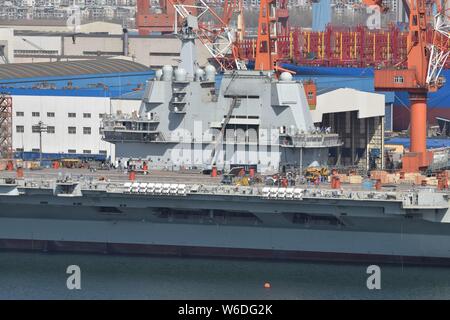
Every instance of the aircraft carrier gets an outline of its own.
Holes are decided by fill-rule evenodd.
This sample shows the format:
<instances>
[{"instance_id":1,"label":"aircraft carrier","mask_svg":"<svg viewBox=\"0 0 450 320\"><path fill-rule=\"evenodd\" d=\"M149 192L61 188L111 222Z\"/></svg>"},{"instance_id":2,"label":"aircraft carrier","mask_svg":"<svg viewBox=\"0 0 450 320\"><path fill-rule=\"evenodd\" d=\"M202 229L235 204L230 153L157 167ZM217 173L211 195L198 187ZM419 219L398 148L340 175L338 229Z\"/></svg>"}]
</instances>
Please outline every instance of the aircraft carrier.
<instances>
[{"instance_id":1,"label":"aircraft carrier","mask_svg":"<svg viewBox=\"0 0 450 320\"><path fill-rule=\"evenodd\" d=\"M119 169L100 172L64 169L22 170L17 176L7 171L0 174L0 248L48 251L59 250L114 253L288 259L446 264L450 262L450 217L448 192L432 187L402 184L376 189L359 184L339 186L335 183L307 184L300 178L306 167L328 165L329 149L341 146L340 136L327 128L314 128L303 84L285 72L276 78L272 72L241 70L225 73L220 84L216 81L214 67L200 68L196 62L193 29L196 25L195 19L188 19L180 35L182 43L180 66L175 70L166 65L146 86L139 114L113 114L103 121L104 140L115 143ZM234 170L249 171L251 184L245 175L240 177L239 183L224 184L216 174ZM262 177L275 174L289 176L282 184L267 184ZM136 176L134 171L124 173L137 162L142 165L139 170L149 174Z\"/></svg>"},{"instance_id":2,"label":"aircraft carrier","mask_svg":"<svg viewBox=\"0 0 450 320\"><path fill-rule=\"evenodd\" d=\"M322 260L333 261L354 261L433 264L448 264L450 260L450 216L448 194L429 187L406 187L389 190L362 190L360 186L347 186L338 190L323 186L315 187L300 184L292 187L265 186L260 184L248 186L235 186L221 185L219 179L190 172L153 172L132 182L122 172L94 173L87 172L47 170L28 173L26 179L13 179L13 173L4 173L0 187L0 248L48 251L63 251L190 256Z\"/></svg>"}]
</instances>

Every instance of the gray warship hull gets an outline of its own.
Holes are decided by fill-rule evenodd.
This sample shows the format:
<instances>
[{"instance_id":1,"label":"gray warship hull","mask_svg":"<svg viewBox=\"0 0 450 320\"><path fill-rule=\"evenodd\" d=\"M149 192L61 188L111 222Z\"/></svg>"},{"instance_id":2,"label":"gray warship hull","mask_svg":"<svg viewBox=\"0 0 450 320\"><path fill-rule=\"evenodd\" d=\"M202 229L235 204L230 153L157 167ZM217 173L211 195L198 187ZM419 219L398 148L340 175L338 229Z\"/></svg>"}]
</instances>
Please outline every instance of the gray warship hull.
<instances>
[{"instance_id":1,"label":"gray warship hull","mask_svg":"<svg viewBox=\"0 0 450 320\"><path fill-rule=\"evenodd\" d=\"M293 188L291 196L272 198L271 189L244 187L186 186L187 193L171 195L169 190L164 194L148 193L108 184L98 186L74 184L62 193L59 185L39 186L2 185L0 220L0 248L47 251L80 251L87 252L189 256L344 261L440 264L450 264L450 225L446 222L448 218L447 194L426 190L415 193L396 193L396 198L385 197L385 193L351 191L339 195L332 190L302 190L301 198L296 196Z\"/></svg>"}]
</instances>

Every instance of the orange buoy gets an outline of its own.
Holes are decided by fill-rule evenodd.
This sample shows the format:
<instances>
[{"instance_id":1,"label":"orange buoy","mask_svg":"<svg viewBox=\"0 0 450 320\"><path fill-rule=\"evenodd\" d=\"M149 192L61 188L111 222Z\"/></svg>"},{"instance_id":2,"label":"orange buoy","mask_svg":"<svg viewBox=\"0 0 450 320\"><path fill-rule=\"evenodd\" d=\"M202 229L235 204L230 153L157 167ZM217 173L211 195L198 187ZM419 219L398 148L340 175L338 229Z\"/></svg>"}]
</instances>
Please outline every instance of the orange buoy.
<instances>
[{"instance_id":1,"label":"orange buoy","mask_svg":"<svg viewBox=\"0 0 450 320\"><path fill-rule=\"evenodd\" d=\"M213 177L217 177L217 167L213 166L212 168L211 175Z\"/></svg>"},{"instance_id":2,"label":"orange buoy","mask_svg":"<svg viewBox=\"0 0 450 320\"><path fill-rule=\"evenodd\" d=\"M271 288L271 284L269 282L265 282L264 284L264 288L268 289Z\"/></svg>"},{"instance_id":3,"label":"orange buoy","mask_svg":"<svg viewBox=\"0 0 450 320\"><path fill-rule=\"evenodd\" d=\"M130 181L134 181L135 179L136 174L135 171L130 171L129 174L129 179Z\"/></svg>"}]
</instances>

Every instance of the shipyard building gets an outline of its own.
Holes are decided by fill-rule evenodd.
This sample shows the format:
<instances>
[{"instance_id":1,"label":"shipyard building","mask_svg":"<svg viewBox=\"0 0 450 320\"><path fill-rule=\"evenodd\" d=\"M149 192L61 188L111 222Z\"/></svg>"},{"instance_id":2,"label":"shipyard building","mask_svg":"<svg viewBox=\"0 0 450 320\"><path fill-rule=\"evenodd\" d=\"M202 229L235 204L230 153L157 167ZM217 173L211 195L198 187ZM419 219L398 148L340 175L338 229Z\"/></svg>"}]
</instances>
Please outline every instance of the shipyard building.
<instances>
[{"instance_id":1,"label":"shipyard building","mask_svg":"<svg viewBox=\"0 0 450 320\"><path fill-rule=\"evenodd\" d=\"M22 64L9 64L0 66L0 91L4 94L12 97L11 125L12 137L12 148L18 157L29 157L31 153L40 153L40 137L42 133L42 150L45 159L47 154L68 154L72 157L84 155L100 156L97 158L106 159L114 157L114 146L102 140L100 130L102 118L111 113L123 112L132 113L139 107L139 103L134 100L127 99L126 96L140 90L145 86L145 82L155 74L150 69L140 64L125 60L115 59L98 59L81 61L46 63ZM45 132L40 133L40 127L45 127Z\"/></svg>"}]
</instances>

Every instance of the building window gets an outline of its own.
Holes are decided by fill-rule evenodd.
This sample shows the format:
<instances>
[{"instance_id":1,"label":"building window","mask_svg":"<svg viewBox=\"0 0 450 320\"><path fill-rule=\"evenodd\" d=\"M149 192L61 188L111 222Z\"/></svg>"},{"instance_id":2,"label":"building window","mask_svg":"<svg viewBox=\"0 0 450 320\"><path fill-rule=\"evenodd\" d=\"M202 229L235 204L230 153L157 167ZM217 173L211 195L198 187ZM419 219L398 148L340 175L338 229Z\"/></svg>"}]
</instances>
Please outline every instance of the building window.
<instances>
[{"instance_id":1,"label":"building window","mask_svg":"<svg viewBox=\"0 0 450 320\"><path fill-rule=\"evenodd\" d=\"M83 134L88 135L92 134L91 133L91 127L83 127Z\"/></svg>"},{"instance_id":2,"label":"building window","mask_svg":"<svg viewBox=\"0 0 450 320\"><path fill-rule=\"evenodd\" d=\"M55 117L55 113L53 112L47 112L47 117Z\"/></svg>"},{"instance_id":3,"label":"building window","mask_svg":"<svg viewBox=\"0 0 450 320\"><path fill-rule=\"evenodd\" d=\"M83 113L83 118L91 118L91 113Z\"/></svg>"},{"instance_id":4,"label":"building window","mask_svg":"<svg viewBox=\"0 0 450 320\"><path fill-rule=\"evenodd\" d=\"M38 148L34 148L30 151L35 152L40 152L40 149Z\"/></svg>"},{"instance_id":5,"label":"building window","mask_svg":"<svg viewBox=\"0 0 450 320\"><path fill-rule=\"evenodd\" d=\"M40 117L40 112L32 112L32 116L35 117Z\"/></svg>"},{"instance_id":6,"label":"building window","mask_svg":"<svg viewBox=\"0 0 450 320\"><path fill-rule=\"evenodd\" d=\"M86 154L91 154L91 150L83 150L83 153Z\"/></svg>"},{"instance_id":7,"label":"building window","mask_svg":"<svg viewBox=\"0 0 450 320\"><path fill-rule=\"evenodd\" d=\"M68 113L68 117L71 118L75 118L76 117L76 113Z\"/></svg>"},{"instance_id":8,"label":"building window","mask_svg":"<svg viewBox=\"0 0 450 320\"><path fill-rule=\"evenodd\" d=\"M74 149L68 149L68 153L76 153L76 150Z\"/></svg>"},{"instance_id":9,"label":"building window","mask_svg":"<svg viewBox=\"0 0 450 320\"><path fill-rule=\"evenodd\" d=\"M36 126L32 126L32 133L40 133L40 126L38 125L34 125Z\"/></svg>"},{"instance_id":10,"label":"building window","mask_svg":"<svg viewBox=\"0 0 450 320\"><path fill-rule=\"evenodd\" d=\"M68 127L68 133L71 134L76 134L76 127Z\"/></svg>"},{"instance_id":11,"label":"building window","mask_svg":"<svg viewBox=\"0 0 450 320\"><path fill-rule=\"evenodd\" d=\"M107 155L107 151L105 150L99 150L99 154L103 155Z\"/></svg>"},{"instance_id":12,"label":"building window","mask_svg":"<svg viewBox=\"0 0 450 320\"><path fill-rule=\"evenodd\" d=\"M16 127L16 132L19 133L24 133L24 126L20 125L19 125L17 126Z\"/></svg>"},{"instance_id":13,"label":"building window","mask_svg":"<svg viewBox=\"0 0 450 320\"><path fill-rule=\"evenodd\" d=\"M106 117L106 114L104 113L100 113L99 116L100 119L102 119Z\"/></svg>"},{"instance_id":14,"label":"building window","mask_svg":"<svg viewBox=\"0 0 450 320\"><path fill-rule=\"evenodd\" d=\"M56 133L55 132L55 127L53 126L47 126L47 133L52 134Z\"/></svg>"},{"instance_id":15,"label":"building window","mask_svg":"<svg viewBox=\"0 0 450 320\"><path fill-rule=\"evenodd\" d=\"M16 152L22 152L25 150L22 148L16 148Z\"/></svg>"},{"instance_id":16,"label":"building window","mask_svg":"<svg viewBox=\"0 0 450 320\"><path fill-rule=\"evenodd\" d=\"M394 76L394 83L396 83L400 84L404 82L404 80L403 76Z\"/></svg>"},{"instance_id":17,"label":"building window","mask_svg":"<svg viewBox=\"0 0 450 320\"><path fill-rule=\"evenodd\" d=\"M24 112L17 111L16 114L17 117L23 117L24 116Z\"/></svg>"},{"instance_id":18,"label":"building window","mask_svg":"<svg viewBox=\"0 0 450 320\"><path fill-rule=\"evenodd\" d=\"M58 50L14 50L14 54L21 55L56 55L58 54Z\"/></svg>"}]
</instances>

